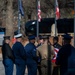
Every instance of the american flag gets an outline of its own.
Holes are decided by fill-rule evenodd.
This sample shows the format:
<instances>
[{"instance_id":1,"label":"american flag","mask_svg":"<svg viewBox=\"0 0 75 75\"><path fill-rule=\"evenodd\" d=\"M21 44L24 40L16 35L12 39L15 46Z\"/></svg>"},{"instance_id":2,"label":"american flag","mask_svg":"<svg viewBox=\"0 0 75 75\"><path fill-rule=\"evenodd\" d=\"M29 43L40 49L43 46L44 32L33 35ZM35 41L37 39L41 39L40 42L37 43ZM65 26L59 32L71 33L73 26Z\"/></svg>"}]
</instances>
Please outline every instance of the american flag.
<instances>
[{"instance_id":1,"label":"american flag","mask_svg":"<svg viewBox=\"0 0 75 75\"><path fill-rule=\"evenodd\" d=\"M41 14L40 5L40 1L38 1L38 20L40 23L41 19Z\"/></svg>"},{"instance_id":2,"label":"american flag","mask_svg":"<svg viewBox=\"0 0 75 75\"><path fill-rule=\"evenodd\" d=\"M59 50L58 48L54 48L54 55L52 59L52 62L55 63L56 61L57 54Z\"/></svg>"},{"instance_id":3,"label":"american flag","mask_svg":"<svg viewBox=\"0 0 75 75\"><path fill-rule=\"evenodd\" d=\"M58 4L57 0L56 1L56 20L60 18L60 14Z\"/></svg>"}]
</instances>

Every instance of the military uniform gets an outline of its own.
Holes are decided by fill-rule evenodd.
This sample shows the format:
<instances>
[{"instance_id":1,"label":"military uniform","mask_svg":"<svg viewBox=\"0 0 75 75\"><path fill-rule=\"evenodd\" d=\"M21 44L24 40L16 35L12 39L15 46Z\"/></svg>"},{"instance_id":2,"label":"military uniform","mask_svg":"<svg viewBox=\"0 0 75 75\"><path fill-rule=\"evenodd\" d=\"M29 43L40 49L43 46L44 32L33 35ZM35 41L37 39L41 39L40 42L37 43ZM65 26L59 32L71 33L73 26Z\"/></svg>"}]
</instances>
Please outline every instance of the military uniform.
<instances>
[{"instance_id":1,"label":"military uniform","mask_svg":"<svg viewBox=\"0 0 75 75\"><path fill-rule=\"evenodd\" d=\"M38 62L37 60L38 68L39 75L41 75L41 55L39 51L37 51L38 55L37 53L38 57L37 55ZM37 45L36 48L37 48L43 44L41 43Z\"/></svg>"},{"instance_id":2,"label":"military uniform","mask_svg":"<svg viewBox=\"0 0 75 75\"><path fill-rule=\"evenodd\" d=\"M14 47L12 47L15 58L16 71L16 75L24 75L25 74L26 62L26 53L22 44L20 44L22 43L16 40L16 43L12 46ZM23 35L19 34L14 37L17 39L23 37L21 36Z\"/></svg>"},{"instance_id":3,"label":"military uniform","mask_svg":"<svg viewBox=\"0 0 75 75\"><path fill-rule=\"evenodd\" d=\"M68 75L66 74L68 70L68 59L71 54L71 49L72 45L71 47L70 42L72 37L70 35L66 34L62 36L64 37L63 38L64 44L59 51L57 55L56 61L56 65L59 65L60 69L60 75ZM75 75L73 74L67 74L69 75ZM74 48L74 47L73 46L73 48Z\"/></svg>"},{"instance_id":4,"label":"military uniform","mask_svg":"<svg viewBox=\"0 0 75 75\"><path fill-rule=\"evenodd\" d=\"M41 56L41 71L42 71L42 75L47 75L47 67L49 66L47 65L47 59L48 59L47 41L44 42L44 44L43 44L37 48L37 52L39 52ZM37 54L39 54L37 53Z\"/></svg>"},{"instance_id":5,"label":"military uniform","mask_svg":"<svg viewBox=\"0 0 75 75\"><path fill-rule=\"evenodd\" d=\"M35 36L31 35L30 37L29 35L29 42L25 47L26 55L27 59L26 62L28 71L28 75L37 75L37 61L36 50L36 46L34 44L35 42ZM34 42L30 42L33 41L34 41Z\"/></svg>"}]
</instances>

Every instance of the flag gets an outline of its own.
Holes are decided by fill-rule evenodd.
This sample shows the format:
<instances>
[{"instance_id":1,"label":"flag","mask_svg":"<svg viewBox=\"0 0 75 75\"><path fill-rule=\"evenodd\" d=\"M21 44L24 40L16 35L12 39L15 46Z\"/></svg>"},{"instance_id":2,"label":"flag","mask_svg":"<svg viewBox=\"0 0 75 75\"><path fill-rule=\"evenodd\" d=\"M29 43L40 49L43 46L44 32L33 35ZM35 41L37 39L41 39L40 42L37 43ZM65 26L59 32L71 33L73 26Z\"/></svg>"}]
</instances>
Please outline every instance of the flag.
<instances>
[{"instance_id":1,"label":"flag","mask_svg":"<svg viewBox=\"0 0 75 75\"><path fill-rule=\"evenodd\" d=\"M52 62L55 63L56 61L57 55L59 51L59 49L58 48L54 48L54 55L52 59Z\"/></svg>"},{"instance_id":2,"label":"flag","mask_svg":"<svg viewBox=\"0 0 75 75\"><path fill-rule=\"evenodd\" d=\"M40 5L40 1L38 1L38 20L40 23L41 19L41 14Z\"/></svg>"},{"instance_id":3,"label":"flag","mask_svg":"<svg viewBox=\"0 0 75 75\"><path fill-rule=\"evenodd\" d=\"M22 4L22 0L19 0L19 11L22 16L24 16L24 13Z\"/></svg>"},{"instance_id":4,"label":"flag","mask_svg":"<svg viewBox=\"0 0 75 75\"><path fill-rule=\"evenodd\" d=\"M56 20L60 18L60 14L58 4L57 0L56 1L56 8L55 6L56 10Z\"/></svg>"}]
</instances>

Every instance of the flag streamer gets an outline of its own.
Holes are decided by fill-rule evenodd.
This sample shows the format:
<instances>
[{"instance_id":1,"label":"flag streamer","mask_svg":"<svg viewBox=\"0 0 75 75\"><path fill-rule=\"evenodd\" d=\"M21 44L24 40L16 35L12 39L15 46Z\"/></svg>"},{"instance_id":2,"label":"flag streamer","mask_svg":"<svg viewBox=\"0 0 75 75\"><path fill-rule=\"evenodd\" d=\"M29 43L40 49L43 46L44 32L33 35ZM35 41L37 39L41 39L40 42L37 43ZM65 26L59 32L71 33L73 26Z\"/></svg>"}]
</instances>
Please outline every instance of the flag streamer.
<instances>
[{"instance_id":1,"label":"flag streamer","mask_svg":"<svg viewBox=\"0 0 75 75\"><path fill-rule=\"evenodd\" d=\"M58 5L58 1L56 0L56 19L57 21L60 17L60 14Z\"/></svg>"},{"instance_id":2,"label":"flag streamer","mask_svg":"<svg viewBox=\"0 0 75 75\"><path fill-rule=\"evenodd\" d=\"M40 5L40 1L38 1L38 20L40 23L41 19L41 14Z\"/></svg>"},{"instance_id":3,"label":"flag streamer","mask_svg":"<svg viewBox=\"0 0 75 75\"><path fill-rule=\"evenodd\" d=\"M19 0L19 11L22 16L24 16L24 12L22 2L22 0Z\"/></svg>"}]
</instances>

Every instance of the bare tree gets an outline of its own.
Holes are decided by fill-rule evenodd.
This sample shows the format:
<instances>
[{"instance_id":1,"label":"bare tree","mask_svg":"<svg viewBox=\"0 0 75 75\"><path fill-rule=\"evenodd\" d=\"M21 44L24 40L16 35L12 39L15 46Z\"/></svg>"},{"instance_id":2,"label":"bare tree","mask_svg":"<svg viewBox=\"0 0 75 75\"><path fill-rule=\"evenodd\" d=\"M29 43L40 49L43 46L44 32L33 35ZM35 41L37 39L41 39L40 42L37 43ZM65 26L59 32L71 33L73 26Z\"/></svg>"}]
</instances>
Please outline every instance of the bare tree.
<instances>
[{"instance_id":1,"label":"bare tree","mask_svg":"<svg viewBox=\"0 0 75 75\"><path fill-rule=\"evenodd\" d=\"M13 0L7 0L7 4L6 17L6 35L8 35L12 37L13 35L14 30L13 25L13 10L12 3L13 5Z\"/></svg>"},{"instance_id":2,"label":"bare tree","mask_svg":"<svg viewBox=\"0 0 75 75\"><path fill-rule=\"evenodd\" d=\"M1 24L5 23L3 24L7 26L3 26L6 28L6 35L8 35L13 36L14 30L17 30L17 22L18 18L17 20L18 14L18 0L0 0L0 18L3 16L5 17L2 19L6 19L7 20L2 20L0 19L0 24L3 23ZM24 12L25 14L21 21L22 26L21 24L21 30L23 30L22 32L24 33L24 29L22 28L25 28L25 24L27 21L36 19L36 14L37 16L36 10L37 12L36 8L36 4L37 6L36 0L22 0L23 4ZM40 4L42 14L41 12L42 19L43 18L50 18L56 16L54 15L55 13L54 9L55 11L55 5L54 0L40 0L41 6ZM64 6L68 4L65 3L69 2L69 4L71 0L67 1L69 0L58 0L60 10L61 18L73 18L73 14L72 16L71 11L74 9L71 7L69 7L69 9L66 7ZM15 15L16 20L14 20L14 24L13 23L13 19L15 18L13 18ZM5 14L5 15L2 15L4 10ZM14 26L15 28L12 27ZM73 3L72 4L73 6Z\"/></svg>"}]
</instances>

